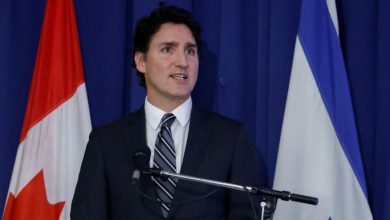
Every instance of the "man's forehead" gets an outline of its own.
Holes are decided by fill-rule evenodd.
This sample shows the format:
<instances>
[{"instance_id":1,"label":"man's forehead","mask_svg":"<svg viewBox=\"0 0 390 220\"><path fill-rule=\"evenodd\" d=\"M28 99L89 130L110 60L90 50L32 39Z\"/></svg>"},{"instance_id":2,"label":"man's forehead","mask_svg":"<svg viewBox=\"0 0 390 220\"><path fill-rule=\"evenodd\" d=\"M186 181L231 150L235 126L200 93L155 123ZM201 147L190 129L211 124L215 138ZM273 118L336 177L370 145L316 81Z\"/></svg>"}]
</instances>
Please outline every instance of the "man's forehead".
<instances>
[{"instance_id":1,"label":"man's forehead","mask_svg":"<svg viewBox=\"0 0 390 220\"><path fill-rule=\"evenodd\" d=\"M166 24L162 24L158 31L154 34L151 40L154 41L152 40L158 41L158 45L159 44L163 42L166 43L175 42L177 43L194 44L196 45L196 43L192 32L187 25L183 24L165 23Z\"/></svg>"}]
</instances>

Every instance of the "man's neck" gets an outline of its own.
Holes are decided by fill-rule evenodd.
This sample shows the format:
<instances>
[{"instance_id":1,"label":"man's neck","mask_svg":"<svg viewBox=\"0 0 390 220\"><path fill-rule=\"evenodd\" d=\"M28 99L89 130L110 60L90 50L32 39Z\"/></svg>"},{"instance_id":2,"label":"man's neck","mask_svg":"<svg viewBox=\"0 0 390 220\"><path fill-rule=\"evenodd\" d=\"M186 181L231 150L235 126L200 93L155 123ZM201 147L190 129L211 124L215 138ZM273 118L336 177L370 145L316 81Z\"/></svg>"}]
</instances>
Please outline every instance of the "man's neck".
<instances>
[{"instance_id":1,"label":"man's neck","mask_svg":"<svg viewBox=\"0 0 390 220\"><path fill-rule=\"evenodd\" d=\"M147 100L149 103L162 110L165 112L171 112L191 97L189 97L182 99L170 100L168 101L160 99L154 99L147 96Z\"/></svg>"}]
</instances>

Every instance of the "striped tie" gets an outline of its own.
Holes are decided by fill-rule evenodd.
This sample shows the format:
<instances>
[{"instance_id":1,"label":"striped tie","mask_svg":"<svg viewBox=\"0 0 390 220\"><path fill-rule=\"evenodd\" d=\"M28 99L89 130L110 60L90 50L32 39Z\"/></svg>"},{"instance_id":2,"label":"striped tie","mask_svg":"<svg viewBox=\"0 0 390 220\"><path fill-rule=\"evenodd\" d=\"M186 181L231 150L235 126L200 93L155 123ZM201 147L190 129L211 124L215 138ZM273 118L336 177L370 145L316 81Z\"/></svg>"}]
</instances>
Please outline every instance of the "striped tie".
<instances>
[{"instance_id":1,"label":"striped tie","mask_svg":"<svg viewBox=\"0 0 390 220\"><path fill-rule=\"evenodd\" d=\"M158 135L156 140L153 166L160 169L171 172L176 173L176 157L174 143L170 127L175 119L174 115L170 113L164 115L161 121L161 129ZM161 203L163 216L167 218L170 208L170 204L164 204L165 201L167 203L172 202L176 186L176 179L169 178L165 181L160 178L156 178L152 177L158 199Z\"/></svg>"}]
</instances>

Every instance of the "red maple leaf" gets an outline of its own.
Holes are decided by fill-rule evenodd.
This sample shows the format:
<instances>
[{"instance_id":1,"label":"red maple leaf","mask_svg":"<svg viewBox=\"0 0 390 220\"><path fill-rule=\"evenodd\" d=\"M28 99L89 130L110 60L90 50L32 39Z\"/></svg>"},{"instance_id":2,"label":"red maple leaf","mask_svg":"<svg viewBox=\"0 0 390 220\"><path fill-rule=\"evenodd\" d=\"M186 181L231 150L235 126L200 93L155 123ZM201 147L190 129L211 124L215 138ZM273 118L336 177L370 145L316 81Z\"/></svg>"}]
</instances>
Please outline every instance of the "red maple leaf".
<instances>
[{"instance_id":1,"label":"red maple leaf","mask_svg":"<svg viewBox=\"0 0 390 220\"><path fill-rule=\"evenodd\" d=\"M22 190L16 197L10 192L8 199L3 218L3 220L50 220L59 219L61 213L64 206L65 202L60 202L52 205L48 202L45 187L43 172L43 170L41 170Z\"/></svg>"}]
</instances>

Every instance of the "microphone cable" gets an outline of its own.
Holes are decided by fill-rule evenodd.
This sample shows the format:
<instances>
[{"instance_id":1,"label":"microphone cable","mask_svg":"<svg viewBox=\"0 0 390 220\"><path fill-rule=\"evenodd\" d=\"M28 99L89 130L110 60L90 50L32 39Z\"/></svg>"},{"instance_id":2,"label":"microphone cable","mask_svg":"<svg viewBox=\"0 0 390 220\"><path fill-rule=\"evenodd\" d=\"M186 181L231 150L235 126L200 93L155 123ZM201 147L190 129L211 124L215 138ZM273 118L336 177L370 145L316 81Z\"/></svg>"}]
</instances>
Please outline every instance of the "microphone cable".
<instances>
[{"instance_id":1,"label":"microphone cable","mask_svg":"<svg viewBox=\"0 0 390 220\"><path fill-rule=\"evenodd\" d=\"M167 206L176 205L183 205L193 203L199 201L208 197L220 190L221 188L217 188L197 198L182 202L177 203L173 202L169 202L158 199L144 193L139 187L138 183L140 178L143 173L149 169L148 163L150 156L150 150L147 146L143 151L136 151L133 155L133 161L136 168L133 172L132 177L132 182L135 186L136 192L143 197L153 202L157 202L160 204L169 205ZM255 220L258 220L257 216L257 212L249 189L245 187L243 187L248 197L252 210L253 215ZM268 208L273 207L266 201L266 207Z\"/></svg>"},{"instance_id":2,"label":"microphone cable","mask_svg":"<svg viewBox=\"0 0 390 220\"><path fill-rule=\"evenodd\" d=\"M151 201L165 204L166 205L184 205L196 202L206 198L210 196L220 190L220 188L217 188L197 198L189 200L182 202L176 203L178 202L169 202L161 200L159 200L143 192L142 191L139 187L138 181L134 181L134 179L132 182L135 186L136 191L143 197Z\"/></svg>"},{"instance_id":3,"label":"microphone cable","mask_svg":"<svg viewBox=\"0 0 390 220\"><path fill-rule=\"evenodd\" d=\"M248 198L250 202L253 214L255 220L259 220L257 218L257 214L256 209L254 205L253 199L252 199L250 191L245 187L244 188L244 189L246 193L248 196Z\"/></svg>"},{"instance_id":4,"label":"microphone cable","mask_svg":"<svg viewBox=\"0 0 390 220\"><path fill-rule=\"evenodd\" d=\"M135 187L136 192L144 198L150 201L155 202L160 204L164 204L168 206L175 205L184 205L197 202L208 197L212 195L218 191L222 189L219 187L197 198L189 200L182 202L169 202L162 200L160 200L145 193L139 188L139 179L132 179L132 183ZM250 203L254 220L258 220L258 215L255 207L254 204L253 198L250 196L252 195L250 191L245 187L244 188L244 189L248 197L248 199ZM266 207L270 206L267 201L267 203ZM265 218L263 219L267 219L269 218Z\"/></svg>"}]
</instances>

